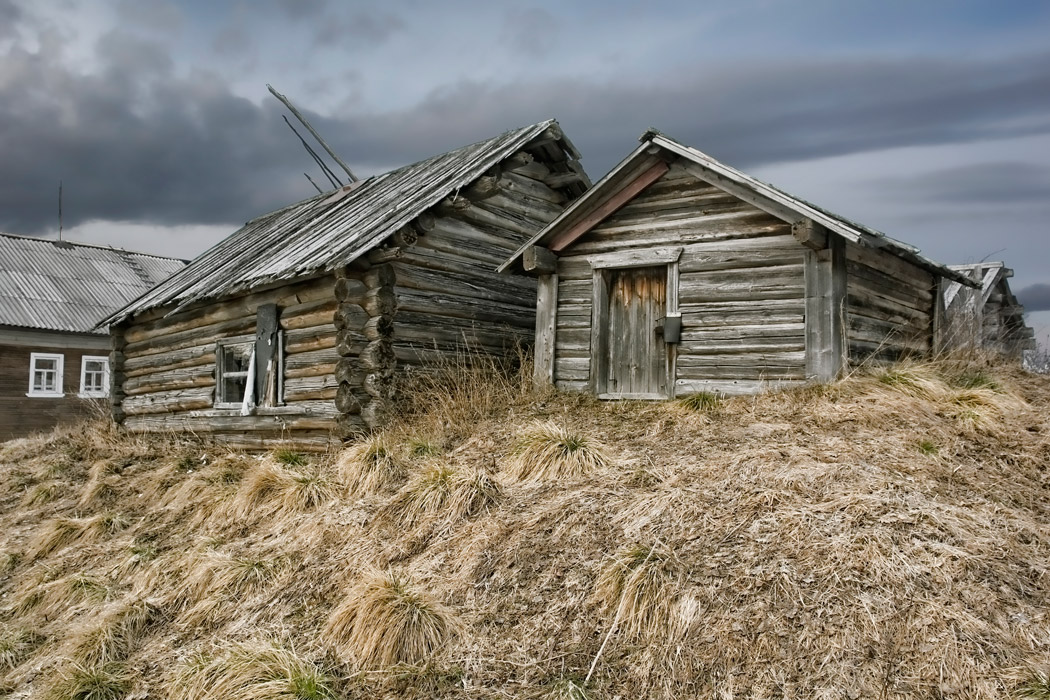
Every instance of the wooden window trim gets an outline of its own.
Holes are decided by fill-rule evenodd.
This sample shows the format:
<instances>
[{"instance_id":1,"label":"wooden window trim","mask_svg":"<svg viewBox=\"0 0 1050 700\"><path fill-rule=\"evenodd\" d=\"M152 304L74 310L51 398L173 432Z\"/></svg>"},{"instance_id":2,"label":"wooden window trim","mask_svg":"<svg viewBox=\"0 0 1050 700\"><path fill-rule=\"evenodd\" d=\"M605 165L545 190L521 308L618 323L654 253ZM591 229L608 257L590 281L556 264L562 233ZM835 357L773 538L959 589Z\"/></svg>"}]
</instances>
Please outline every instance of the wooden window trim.
<instances>
[{"instance_id":1,"label":"wooden window trim","mask_svg":"<svg viewBox=\"0 0 1050 700\"><path fill-rule=\"evenodd\" d=\"M106 356L83 355L81 359L80 389L78 396L82 398L106 398L109 394L110 371L109 364L109 358ZM87 367L88 362L100 362L102 365L102 388L98 390L90 390L86 389Z\"/></svg>"},{"instance_id":2,"label":"wooden window trim","mask_svg":"<svg viewBox=\"0 0 1050 700\"><path fill-rule=\"evenodd\" d=\"M27 397L38 398L59 398L64 396L63 387L64 361L64 355L59 353L38 353L32 352L30 356L30 367ZM51 391L34 389L36 371L36 364L38 360L56 360L55 379L55 389ZM40 370L49 372L53 370Z\"/></svg>"},{"instance_id":3,"label":"wooden window trim","mask_svg":"<svg viewBox=\"0 0 1050 700\"><path fill-rule=\"evenodd\" d=\"M243 403L243 394L240 400L233 402L224 400L223 383L225 379L243 377L247 380L248 371L229 372L224 370L225 359L224 354L228 347L243 345L253 346L252 340L241 337L220 339L216 341L215 374L215 393L213 406L217 409L240 409Z\"/></svg>"},{"instance_id":4,"label":"wooden window trim","mask_svg":"<svg viewBox=\"0 0 1050 700\"><path fill-rule=\"evenodd\" d=\"M683 247L662 247L620 251L591 255L586 258L592 269L613 269L656 266L662 264L677 264L683 251Z\"/></svg>"}]
</instances>

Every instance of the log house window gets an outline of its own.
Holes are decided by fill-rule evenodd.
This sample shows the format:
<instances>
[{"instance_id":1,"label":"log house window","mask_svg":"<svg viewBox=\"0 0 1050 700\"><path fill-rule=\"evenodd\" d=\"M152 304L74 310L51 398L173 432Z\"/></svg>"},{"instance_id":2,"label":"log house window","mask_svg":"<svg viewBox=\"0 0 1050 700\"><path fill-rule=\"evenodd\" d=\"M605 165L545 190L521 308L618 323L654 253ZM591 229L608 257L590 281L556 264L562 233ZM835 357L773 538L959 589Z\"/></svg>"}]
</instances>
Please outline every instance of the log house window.
<instances>
[{"instance_id":1,"label":"log house window","mask_svg":"<svg viewBox=\"0 0 1050 700\"><path fill-rule=\"evenodd\" d=\"M103 398L108 395L109 379L109 369L108 358L104 356L90 356L84 355L82 359L80 391L79 396L86 398Z\"/></svg>"},{"instance_id":2,"label":"log house window","mask_svg":"<svg viewBox=\"0 0 1050 700\"><path fill-rule=\"evenodd\" d=\"M32 397L63 397L63 387L62 382L64 359L63 354L31 353L29 388L27 396Z\"/></svg>"},{"instance_id":3,"label":"log house window","mask_svg":"<svg viewBox=\"0 0 1050 700\"><path fill-rule=\"evenodd\" d=\"M254 342L233 342L222 340L217 342L216 353L216 360L217 368L215 406L222 408L239 408L243 402L248 380L248 374L250 362L254 346Z\"/></svg>"}]
</instances>

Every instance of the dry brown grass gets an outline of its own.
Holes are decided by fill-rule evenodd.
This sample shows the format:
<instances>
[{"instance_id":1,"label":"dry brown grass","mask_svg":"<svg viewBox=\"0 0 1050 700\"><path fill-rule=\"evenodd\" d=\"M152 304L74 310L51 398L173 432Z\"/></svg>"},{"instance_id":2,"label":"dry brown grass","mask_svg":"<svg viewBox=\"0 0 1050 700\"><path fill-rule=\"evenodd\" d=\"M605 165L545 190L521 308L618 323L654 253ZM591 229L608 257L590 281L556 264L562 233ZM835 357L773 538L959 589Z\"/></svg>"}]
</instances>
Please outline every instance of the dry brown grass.
<instances>
[{"instance_id":1,"label":"dry brown grass","mask_svg":"<svg viewBox=\"0 0 1050 700\"><path fill-rule=\"evenodd\" d=\"M367 496L387 488L404 479L407 472L404 460L399 453L399 449L389 433L379 432L366 437L341 452L336 463L336 469L348 492L355 497Z\"/></svg>"},{"instance_id":2,"label":"dry brown grass","mask_svg":"<svg viewBox=\"0 0 1050 700\"><path fill-rule=\"evenodd\" d=\"M512 453L505 466L507 473L518 481L531 482L581 477L609 465L610 460L603 445L581 432L567 428L550 421L536 422L522 430L515 443Z\"/></svg>"},{"instance_id":3,"label":"dry brown grass","mask_svg":"<svg viewBox=\"0 0 1050 700\"><path fill-rule=\"evenodd\" d=\"M486 511L497 504L502 497L502 489L498 481L483 470L459 468L440 460L431 460L416 472L390 505L390 511L401 524L410 528L440 520L447 525L463 518L473 516Z\"/></svg>"},{"instance_id":4,"label":"dry brown grass","mask_svg":"<svg viewBox=\"0 0 1050 700\"><path fill-rule=\"evenodd\" d=\"M283 648L273 643L248 642L235 644L216 655L194 655L183 663L171 688L170 700L328 700L335 697L332 679L318 666L289 649Z\"/></svg>"},{"instance_id":5,"label":"dry brown grass","mask_svg":"<svg viewBox=\"0 0 1050 700\"><path fill-rule=\"evenodd\" d=\"M385 668L399 664L416 664L428 661L456 628L452 612L425 591L393 573L377 574L368 576L359 584L347 592L341 604L330 614L322 637L341 658L352 661L366 668Z\"/></svg>"},{"instance_id":6,"label":"dry brown grass","mask_svg":"<svg viewBox=\"0 0 1050 700\"><path fill-rule=\"evenodd\" d=\"M621 629L628 638L670 636L686 628L692 619L680 620L679 599L682 594L683 574L681 563L670 549L661 542L650 546L635 544L619 550L603 568L595 584L594 598L610 611L610 627Z\"/></svg>"},{"instance_id":7,"label":"dry brown grass","mask_svg":"<svg viewBox=\"0 0 1050 700\"><path fill-rule=\"evenodd\" d=\"M240 485L232 504L234 516L239 519L264 517L279 514L285 515L305 512L320 506L333 498L336 490L329 478L318 468L311 468L304 464L297 464L290 467L271 457L259 461L249 469L240 481Z\"/></svg>"},{"instance_id":8,"label":"dry brown grass","mask_svg":"<svg viewBox=\"0 0 1050 700\"><path fill-rule=\"evenodd\" d=\"M291 453L260 458L180 437L129 438L106 425L0 445L7 488L0 489L0 695L71 698L95 688L101 697L309 697L320 667L332 698L853 697L998 700L1042 693L1050 646L1050 380L1000 365L944 359L861 371L834 385L754 397L728 398L698 412L675 403L611 402L497 386L486 400L482 381L450 393L489 408L460 405L450 419L434 384L435 414L424 408L380 437L400 467L377 474ZM544 421L601 441L618 468L592 463L569 477L537 477L531 462L522 481L507 467L525 449L518 440ZM295 652L303 673L283 672L297 662L268 658L269 647ZM315 471L330 484L330 497L301 482ZM397 580L360 575L378 569L397 570ZM153 613L134 615L135 601L152 601Z\"/></svg>"}]
</instances>

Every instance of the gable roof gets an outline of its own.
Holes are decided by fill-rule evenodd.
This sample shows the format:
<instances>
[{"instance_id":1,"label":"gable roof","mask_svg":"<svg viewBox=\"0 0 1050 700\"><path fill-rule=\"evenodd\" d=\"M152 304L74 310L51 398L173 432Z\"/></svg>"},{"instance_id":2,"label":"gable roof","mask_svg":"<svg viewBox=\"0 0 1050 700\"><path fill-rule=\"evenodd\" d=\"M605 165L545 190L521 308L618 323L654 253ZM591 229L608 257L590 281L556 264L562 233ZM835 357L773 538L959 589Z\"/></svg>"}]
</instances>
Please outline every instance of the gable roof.
<instances>
[{"instance_id":1,"label":"gable roof","mask_svg":"<svg viewBox=\"0 0 1050 700\"><path fill-rule=\"evenodd\" d=\"M259 286L290 279L329 272L354 261L448 195L473 182L492 167L545 134L552 137L556 146L577 159L580 155L562 133L554 119L528 126L315 196L249 221L246 225L192 261L185 269L106 320L112 324L149 309L175 303L172 313L201 301L236 294Z\"/></svg>"},{"instance_id":2,"label":"gable roof","mask_svg":"<svg viewBox=\"0 0 1050 700\"><path fill-rule=\"evenodd\" d=\"M103 334L107 331L94 329L101 320L185 266L185 261L93 245L5 234L0 234L0 325L39 330Z\"/></svg>"},{"instance_id":3,"label":"gable roof","mask_svg":"<svg viewBox=\"0 0 1050 700\"><path fill-rule=\"evenodd\" d=\"M710 156L676 141L654 129L642 133L638 147L560 215L498 268L501 273L515 265L528 246L545 244L558 237L565 246L563 233L576 231L581 235L617 209L615 195L630 188L632 184L645 186L659 174L669 158L680 158L692 174L728 192L789 223L809 219L850 241L867 247L884 249L938 275L971 286L975 285L967 276L921 255L920 250L781 190L720 162Z\"/></svg>"}]
</instances>

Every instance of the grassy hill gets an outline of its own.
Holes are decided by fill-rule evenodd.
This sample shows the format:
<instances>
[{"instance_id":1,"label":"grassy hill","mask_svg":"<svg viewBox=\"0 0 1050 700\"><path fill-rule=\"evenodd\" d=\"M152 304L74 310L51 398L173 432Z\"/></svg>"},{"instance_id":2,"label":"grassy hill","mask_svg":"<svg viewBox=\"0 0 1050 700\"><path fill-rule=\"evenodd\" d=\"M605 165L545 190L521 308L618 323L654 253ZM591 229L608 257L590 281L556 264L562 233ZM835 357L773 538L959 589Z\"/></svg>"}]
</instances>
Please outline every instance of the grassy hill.
<instances>
[{"instance_id":1,"label":"grassy hill","mask_svg":"<svg viewBox=\"0 0 1050 700\"><path fill-rule=\"evenodd\" d=\"M184 436L144 438L124 435L102 420L0 446L0 696L56 699L583 698L1050 698L1050 379L998 366L941 362L858 374L831 387L727 400L709 396L671 403L597 402L585 397L532 393L493 372L458 370L413 388L418 415L337 455L242 454Z\"/></svg>"}]
</instances>

